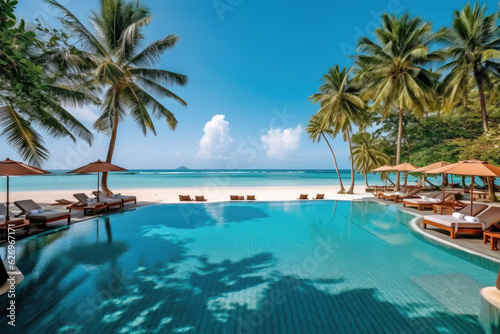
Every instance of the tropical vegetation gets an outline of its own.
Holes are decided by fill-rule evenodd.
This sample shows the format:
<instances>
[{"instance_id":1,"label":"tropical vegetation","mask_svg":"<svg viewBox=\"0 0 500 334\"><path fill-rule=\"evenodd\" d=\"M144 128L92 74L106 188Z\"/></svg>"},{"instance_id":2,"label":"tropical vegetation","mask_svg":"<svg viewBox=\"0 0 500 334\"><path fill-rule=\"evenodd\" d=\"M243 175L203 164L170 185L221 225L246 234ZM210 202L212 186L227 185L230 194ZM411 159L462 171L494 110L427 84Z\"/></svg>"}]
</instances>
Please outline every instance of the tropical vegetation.
<instances>
[{"instance_id":1,"label":"tropical vegetation","mask_svg":"<svg viewBox=\"0 0 500 334\"><path fill-rule=\"evenodd\" d=\"M352 68L346 69L345 67L341 70L338 65L328 70L327 74L323 76L323 83L320 87L318 92L308 98L314 103L319 103L320 107L318 111L313 117L313 121L318 123L317 127L324 132L328 132L334 137L340 133L348 144L351 160L351 185L346 194L354 194L355 176L355 170L351 138L354 126L363 127L367 126L368 118L367 109L364 102L360 96L360 90L352 84L352 79L350 75Z\"/></svg>"},{"instance_id":2,"label":"tropical vegetation","mask_svg":"<svg viewBox=\"0 0 500 334\"><path fill-rule=\"evenodd\" d=\"M61 55L61 49L66 47L67 37L63 32L55 29L49 29L40 24L33 30L27 29L24 20L17 20L14 11L17 1L0 1L0 61L0 135L4 137L9 145L17 151L24 160L35 165L40 165L50 156L40 132L42 131L55 138L68 137L75 141L77 137L85 140L90 144L93 138L92 133L81 124L65 107L72 106L74 107L89 103L98 103L97 99L90 90L76 84L76 78L70 78L66 76L65 69L59 64L57 55ZM72 48L67 48L69 58L76 51Z\"/></svg>"},{"instance_id":3,"label":"tropical vegetation","mask_svg":"<svg viewBox=\"0 0 500 334\"><path fill-rule=\"evenodd\" d=\"M78 41L76 45L81 52L79 57L73 61L86 63L86 68L79 71L86 79L86 85L103 91L101 105L101 114L94 125L95 130L108 134L110 138L106 161L111 162L114 154L119 124L125 117L130 116L146 136L148 131L157 134L152 117L166 121L170 129L174 130L178 123L172 111L167 108L157 98L173 99L182 105L187 106L186 102L167 87L174 85L186 86L188 79L186 75L154 67L165 52L175 46L179 40L178 35L171 34L142 48L145 37L142 30L151 23L153 16L148 8L139 2L119 0L101 0L99 10L90 14L91 29L87 28L76 16L55 0L45 0L64 14L59 19L62 26ZM103 192L109 193L107 173L103 173L101 185Z\"/></svg>"},{"instance_id":4,"label":"tropical vegetation","mask_svg":"<svg viewBox=\"0 0 500 334\"><path fill-rule=\"evenodd\" d=\"M500 164L500 32L497 13L487 14L487 8L478 3L465 5L463 9L454 12L451 26L434 31L431 23L407 13L400 16L383 14L381 18L381 26L374 31L375 39L363 36L358 42L358 54L353 55L354 63L350 84L364 104L369 119L365 122L374 126L373 135L362 131L354 135L350 132L353 149L349 148L356 170L365 175L373 169L387 163L394 165L404 161L423 166L443 160L453 162L466 159L477 158ZM322 132L337 135L334 119L329 122L323 122ZM321 104L317 114L323 113ZM398 188L400 178L396 180Z\"/></svg>"}]
</instances>

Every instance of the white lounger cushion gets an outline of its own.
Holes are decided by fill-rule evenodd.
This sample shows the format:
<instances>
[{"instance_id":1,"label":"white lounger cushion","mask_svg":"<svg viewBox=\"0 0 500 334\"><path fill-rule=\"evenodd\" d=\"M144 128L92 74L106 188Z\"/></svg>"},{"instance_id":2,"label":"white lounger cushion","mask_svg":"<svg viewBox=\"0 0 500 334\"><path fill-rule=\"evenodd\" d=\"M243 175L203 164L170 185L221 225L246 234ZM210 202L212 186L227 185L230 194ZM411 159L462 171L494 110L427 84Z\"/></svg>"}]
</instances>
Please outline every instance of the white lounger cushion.
<instances>
[{"instance_id":1,"label":"white lounger cushion","mask_svg":"<svg viewBox=\"0 0 500 334\"><path fill-rule=\"evenodd\" d=\"M416 198L414 199L406 199L405 198L404 203L419 204L436 204L436 203L427 199L420 199Z\"/></svg>"},{"instance_id":2,"label":"white lounger cushion","mask_svg":"<svg viewBox=\"0 0 500 334\"><path fill-rule=\"evenodd\" d=\"M482 229L484 228L483 223L471 223L461 219L458 219L450 215L430 215L428 216L424 216L424 219L445 226L454 228L456 232L459 228L465 228Z\"/></svg>"}]
</instances>

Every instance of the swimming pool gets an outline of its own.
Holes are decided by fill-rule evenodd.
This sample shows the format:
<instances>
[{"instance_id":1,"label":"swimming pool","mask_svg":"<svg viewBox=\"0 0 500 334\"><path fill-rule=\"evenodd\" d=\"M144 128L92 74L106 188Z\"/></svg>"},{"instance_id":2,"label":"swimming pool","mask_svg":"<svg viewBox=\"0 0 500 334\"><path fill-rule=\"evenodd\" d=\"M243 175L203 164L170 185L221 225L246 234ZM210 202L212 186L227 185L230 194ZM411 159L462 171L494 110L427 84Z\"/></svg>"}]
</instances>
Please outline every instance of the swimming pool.
<instances>
[{"instance_id":1,"label":"swimming pool","mask_svg":"<svg viewBox=\"0 0 500 334\"><path fill-rule=\"evenodd\" d=\"M22 240L17 243L18 265L27 277L18 288L16 331L33 333L106 333L111 332L184 333L470 333L482 333L478 322L479 288L495 283L496 272L465 260L456 253L426 241L404 225L414 217L394 207L370 202L325 201L233 203L171 205L155 205L91 220ZM1 328L6 328L4 315Z\"/></svg>"}]
</instances>

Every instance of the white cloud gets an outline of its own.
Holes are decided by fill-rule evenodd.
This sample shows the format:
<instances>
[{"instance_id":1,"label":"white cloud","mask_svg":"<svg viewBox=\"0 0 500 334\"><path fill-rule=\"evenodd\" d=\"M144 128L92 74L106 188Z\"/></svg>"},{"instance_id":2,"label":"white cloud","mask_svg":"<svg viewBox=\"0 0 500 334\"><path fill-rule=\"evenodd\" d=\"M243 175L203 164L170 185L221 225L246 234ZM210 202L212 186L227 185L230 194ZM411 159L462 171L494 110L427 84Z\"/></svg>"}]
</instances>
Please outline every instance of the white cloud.
<instances>
[{"instance_id":1,"label":"white cloud","mask_svg":"<svg viewBox=\"0 0 500 334\"><path fill-rule=\"evenodd\" d=\"M93 123L97 120L99 116L98 111L95 111L87 107L84 107L80 108L67 108L68 111L76 118L81 122L84 123Z\"/></svg>"},{"instance_id":2,"label":"white cloud","mask_svg":"<svg viewBox=\"0 0 500 334\"><path fill-rule=\"evenodd\" d=\"M199 143L200 148L197 157L204 160L213 159L227 159L228 157L233 140L228 134L230 130L229 123L225 119L225 115L215 115L211 120L207 122L204 128L204 134Z\"/></svg>"},{"instance_id":3,"label":"white cloud","mask_svg":"<svg viewBox=\"0 0 500 334\"><path fill-rule=\"evenodd\" d=\"M283 130L270 128L267 134L262 136L261 139L264 148L269 158L283 160L288 158L294 154L299 148L300 138L302 131L302 126L300 123L295 129L291 128L285 129Z\"/></svg>"}]
</instances>

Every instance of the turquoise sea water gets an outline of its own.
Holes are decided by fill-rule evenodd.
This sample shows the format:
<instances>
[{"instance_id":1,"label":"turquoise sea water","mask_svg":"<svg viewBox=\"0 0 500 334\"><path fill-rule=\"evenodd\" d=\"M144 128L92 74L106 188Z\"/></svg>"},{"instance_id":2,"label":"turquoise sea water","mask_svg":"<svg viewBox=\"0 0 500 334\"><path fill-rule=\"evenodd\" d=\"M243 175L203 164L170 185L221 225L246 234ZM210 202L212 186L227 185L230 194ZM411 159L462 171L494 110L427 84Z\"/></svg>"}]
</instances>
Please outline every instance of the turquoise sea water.
<instances>
[{"instance_id":1,"label":"turquoise sea water","mask_svg":"<svg viewBox=\"0 0 500 334\"><path fill-rule=\"evenodd\" d=\"M281 186L338 185L338 180L336 172L331 170L236 170L232 171L222 170L131 170L130 172L120 173L110 173L109 184L112 189L147 188L186 187L220 187L243 186ZM56 171L49 175L33 176L11 177L11 191L31 191L44 190L95 189L97 177L96 175L74 175L59 171ZM346 187L350 184L350 170L342 170L340 174ZM369 184L383 184L379 175L369 174ZM356 173L356 184L364 186L364 179L362 175ZM416 182L416 178L410 176L408 181L411 185ZM442 180L431 179L439 185ZM1 182L0 187L4 187L5 182ZM395 173L390 177L394 181ZM457 177L454 182L458 182Z\"/></svg>"},{"instance_id":2,"label":"turquoise sea water","mask_svg":"<svg viewBox=\"0 0 500 334\"><path fill-rule=\"evenodd\" d=\"M482 333L478 321L479 289L495 283L495 266L467 261L459 251L443 248L427 241L410 230L406 224L414 217L394 207L371 202L311 201L305 202L188 204L184 205L157 205L111 215L66 227L17 242L17 265L27 275L25 280L17 289L17 332L22 333ZM7 328L2 315L1 329Z\"/></svg>"}]
</instances>

